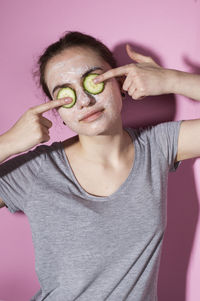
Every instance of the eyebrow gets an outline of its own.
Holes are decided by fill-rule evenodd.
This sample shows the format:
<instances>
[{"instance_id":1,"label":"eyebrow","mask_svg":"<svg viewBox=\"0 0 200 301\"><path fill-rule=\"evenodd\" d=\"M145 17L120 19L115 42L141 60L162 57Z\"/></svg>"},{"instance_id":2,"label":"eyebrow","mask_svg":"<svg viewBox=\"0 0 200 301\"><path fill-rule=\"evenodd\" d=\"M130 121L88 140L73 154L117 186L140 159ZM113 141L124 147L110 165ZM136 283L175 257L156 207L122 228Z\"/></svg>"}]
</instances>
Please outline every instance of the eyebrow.
<instances>
[{"instance_id":1,"label":"eyebrow","mask_svg":"<svg viewBox=\"0 0 200 301\"><path fill-rule=\"evenodd\" d=\"M82 74L81 78L85 77L86 76L91 72L95 71L96 70L103 70L102 68L98 66L95 66L93 67L88 70L83 74ZM59 85L55 86L52 92L52 96L54 93L57 89L67 87L65 86L70 85L70 83L66 83Z\"/></svg>"}]
</instances>

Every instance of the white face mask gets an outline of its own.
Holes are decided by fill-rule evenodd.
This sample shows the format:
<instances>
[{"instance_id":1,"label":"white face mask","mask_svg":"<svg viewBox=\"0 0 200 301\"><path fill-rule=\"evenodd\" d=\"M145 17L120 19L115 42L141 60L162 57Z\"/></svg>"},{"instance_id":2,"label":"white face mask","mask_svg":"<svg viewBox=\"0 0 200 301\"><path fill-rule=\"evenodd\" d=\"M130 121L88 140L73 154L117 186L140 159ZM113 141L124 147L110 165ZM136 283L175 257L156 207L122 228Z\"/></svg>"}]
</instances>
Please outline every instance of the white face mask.
<instances>
[{"instance_id":1,"label":"white face mask","mask_svg":"<svg viewBox=\"0 0 200 301\"><path fill-rule=\"evenodd\" d=\"M112 68L90 49L71 48L52 58L47 64L45 72L45 79L51 95L55 86L70 82L70 87L76 91L77 99L75 105L70 108L64 108L60 107L58 111L62 119L68 127L78 134L93 136L105 132L111 125L113 126L121 117L122 102L120 90L116 78L112 78L106 81L105 82L105 87L102 93L95 95L90 95L85 92L82 85L82 81L81 77L86 71L95 66L102 67L103 71L99 70L93 71L96 73L101 74ZM105 109L99 118L90 122L78 121L84 116L94 110L103 108ZM56 99L57 92L56 90L54 97L52 94L53 99Z\"/></svg>"}]
</instances>

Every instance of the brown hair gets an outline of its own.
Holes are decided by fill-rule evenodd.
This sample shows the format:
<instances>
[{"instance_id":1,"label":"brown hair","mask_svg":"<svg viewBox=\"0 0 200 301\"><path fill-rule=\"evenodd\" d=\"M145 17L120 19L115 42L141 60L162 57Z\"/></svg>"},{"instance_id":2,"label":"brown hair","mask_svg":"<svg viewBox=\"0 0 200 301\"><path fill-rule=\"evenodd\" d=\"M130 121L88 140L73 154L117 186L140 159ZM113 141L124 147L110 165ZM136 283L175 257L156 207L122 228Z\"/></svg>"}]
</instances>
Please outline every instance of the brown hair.
<instances>
[{"instance_id":1,"label":"brown hair","mask_svg":"<svg viewBox=\"0 0 200 301\"><path fill-rule=\"evenodd\" d=\"M48 46L43 53L39 58L37 62L37 71L34 71L33 75L39 77L39 84L42 88L43 91L48 98L52 101L52 98L46 83L44 75L46 66L49 60L56 55L62 52L63 50L78 46L89 48L96 52L99 56L113 68L117 68L117 62L112 53L101 41L89 35L76 31L67 31L67 33L65 32L63 36L56 42Z\"/></svg>"}]
</instances>

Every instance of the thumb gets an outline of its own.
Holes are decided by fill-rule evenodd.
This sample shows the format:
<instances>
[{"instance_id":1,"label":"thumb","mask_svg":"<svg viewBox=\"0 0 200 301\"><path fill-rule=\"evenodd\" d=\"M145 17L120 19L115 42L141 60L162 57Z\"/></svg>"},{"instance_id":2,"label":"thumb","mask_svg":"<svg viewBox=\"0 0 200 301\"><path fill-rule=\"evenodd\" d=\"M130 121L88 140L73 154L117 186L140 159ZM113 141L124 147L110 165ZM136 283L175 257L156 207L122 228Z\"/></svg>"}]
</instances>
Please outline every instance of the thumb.
<instances>
[{"instance_id":1,"label":"thumb","mask_svg":"<svg viewBox=\"0 0 200 301\"><path fill-rule=\"evenodd\" d=\"M128 54L131 59L139 63L150 62L151 58L138 53L134 51L130 45L128 44L126 44L126 49Z\"/></svg>"}]
</instances>

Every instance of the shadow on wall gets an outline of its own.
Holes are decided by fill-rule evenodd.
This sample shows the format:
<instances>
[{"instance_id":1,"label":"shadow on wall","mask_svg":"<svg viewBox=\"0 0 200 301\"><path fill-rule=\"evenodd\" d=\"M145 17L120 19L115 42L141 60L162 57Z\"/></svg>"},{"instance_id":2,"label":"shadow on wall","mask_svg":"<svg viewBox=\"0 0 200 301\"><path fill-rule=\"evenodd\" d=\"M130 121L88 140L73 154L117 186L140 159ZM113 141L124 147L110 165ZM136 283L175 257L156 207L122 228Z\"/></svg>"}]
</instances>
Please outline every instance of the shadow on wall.
<instances>
[{"instance_id":1,"label":"shadow on wall","mask_svg":"<svg viewBox=\"0 0 200 301\"><path fill-rule=\"evenodd\" d=\"M167 301L171 300L182 301L186 301L186 285L187 273L198 217L199 206L195 187L195 183L193 171L193 165L196 159L190 159L182 161L176 172L169 172L167 209L167 225L164 237L158 282L158 300ZM155 125L162 122L173 121L176 115L176 100L174 94L168 94L159 96L147 97L141 100L133 100L126 92L126 97L123 104L122 113L123 125L136 128L148 125ZM151 50L137 44L128 41L118 45L113 50L119 66L133 63L126 51L125 44L129 43L135 51L144 55L152 57L158 64L164 67L160 57ZM200 66L196 65L186 57L182 58L188 65L193 73L200 73Z\"/></svg>"},{"instance_id":2,"label":"shadow on wall","mask_svg":"<svg viewBox=\"0 0 200 301\"><path fill-rule=\"evenodd\" d=\"M174 120L175 113L175 98L174 94L167 94L159 96L148 96L141 100L135 100L130 97L126 91L126 97L122 109L122 119L126 120L123 122L124 126L138 127L143 126L150 125L154 125L165 121L169 121ZM118 44L113 50L114 55L117 60L119 66L134 63L134 62L128 55L125 47L126 43L129 43L135 51L143 55L152 57L158 64L162 66L161 58L157 55L151 50L137 44L134 44L128 41L122 44Z\"/></svg>"},{"instance_id":3,"label":"shadow on wall","mask_svg":"<svg viewBox=\"0 0 200 301\"><path fill-rule=\"evenodd\" d=\"M199 208L198 202L198 198L195 187L195 183L193 170L193 166L195 162L195 158L183 161L175 173L170 173L168 185L168 194L167 213L168 221L164 239L161 261L158 286L158 300L167 301L171 300L182 301L186 301L186 290L187 272L197 225Z\"/></svg>"},{"instance_id":4,"label":"shadow on wall","mask_svg":"<svg viewBox=\"0 0 200 301\"><path fill-rule=\"evenodd\" d=\"M199 63L196 63L192 62L190 58L189 58L185 55L184 57L183 55L183 60L186 65L188 65L189 69L190 67L190 72L200 74L200 67Z\"/></svg>"}]
</instances>

